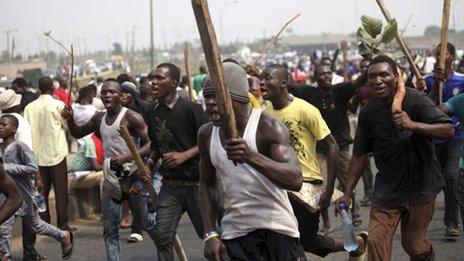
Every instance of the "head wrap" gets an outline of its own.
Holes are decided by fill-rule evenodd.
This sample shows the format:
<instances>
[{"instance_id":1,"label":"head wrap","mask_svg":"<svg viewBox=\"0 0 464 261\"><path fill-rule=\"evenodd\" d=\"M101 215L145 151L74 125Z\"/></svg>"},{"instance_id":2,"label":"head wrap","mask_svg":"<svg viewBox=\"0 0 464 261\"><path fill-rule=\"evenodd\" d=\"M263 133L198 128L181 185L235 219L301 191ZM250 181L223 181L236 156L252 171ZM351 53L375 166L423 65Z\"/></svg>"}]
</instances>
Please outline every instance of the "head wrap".
<instances>
[{"instance_id":1,"label":"head wrap","mask_svg":"<svg viewBox=\"0 0 464 261\"><path fill-rule=\"evenodd\" d=\"M132 97L133 95L134 102L137 108L137 112L139 113L143 113L146 103L140 99L140 92L135 84L127 81L121 84L121 92L126 92L131 93Z\"/></svg>"},{"instance_id":2,"label":"head wrap","mask_svg":"<svg viewBox=\"0 0 464 261\"><path fill-rule=\"evenodd\" d=\"M243 102L249 102L248 89L248 83L246 73L240 65L230 62L223 63L225 85L230 94L231 99L236 101ZM207 75L203 85L203 95L208 94L214 94L214 90L211 83L210 79L210 75Z\"/></svg>"}]
</instances>

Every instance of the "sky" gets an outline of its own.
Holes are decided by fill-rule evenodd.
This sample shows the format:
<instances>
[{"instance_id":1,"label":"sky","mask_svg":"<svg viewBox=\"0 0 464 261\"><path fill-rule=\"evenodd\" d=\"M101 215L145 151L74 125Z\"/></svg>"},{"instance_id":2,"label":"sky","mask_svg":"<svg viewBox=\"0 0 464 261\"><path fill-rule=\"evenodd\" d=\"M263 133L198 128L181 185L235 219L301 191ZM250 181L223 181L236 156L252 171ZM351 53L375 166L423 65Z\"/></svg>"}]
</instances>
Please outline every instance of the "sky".
<instances>
[{"instance_id":1,"label":"sky","mask_svg":"<svg viewBox=\"0 0 464 261\"><path fill-rule=\"evenodd\" d=\"M125 49L132 44L132 35L135 35L135 48L139 49L150 45L149 0L17 0L13 1L3 0L0 18L0 50L6 50L6 31L11 30L10 37L14 37L16 42L15 53L26 55L48 50L60 51L59 47L44 36L43 32L51 30L54 37L66 45L74 44L76 54L100 50L111 50L113 42L119 42ZM289 19L300 12L301 16L291 26L293 33L298 34L342 33L347 34L355 32L360 25L360 15L367 15L383 18L375 0L208 0L209 7L216 33L221 44L236 40L249 41L264 37L271 37ZM178 42L199 38L190 0L153 0L155 47L162 47ZM427 25L441 25L443 0L384 0L391 16L397 19L400 29L406 28L405 35L422 35ZM451 5L450 28L464 31L464 0L453 0Z\"/></svg>"}]
</instances>

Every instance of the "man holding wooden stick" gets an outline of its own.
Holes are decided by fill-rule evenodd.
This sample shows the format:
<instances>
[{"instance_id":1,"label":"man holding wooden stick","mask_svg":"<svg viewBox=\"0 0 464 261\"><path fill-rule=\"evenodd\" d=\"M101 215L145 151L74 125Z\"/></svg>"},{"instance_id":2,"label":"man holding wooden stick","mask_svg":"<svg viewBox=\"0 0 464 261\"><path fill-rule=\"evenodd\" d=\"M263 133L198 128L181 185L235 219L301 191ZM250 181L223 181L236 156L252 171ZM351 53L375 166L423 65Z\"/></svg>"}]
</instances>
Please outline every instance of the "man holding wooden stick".
<instances>
[{"instance_id":1,"label":"man holding wooden stick","mask_svg":"<svg viewBox=\"0 0 464 261\"><path fill-rule=\"evenodd\" d=\"M459 208L456 193L456 185L459 173L460 150L464 139L464 132L461 128L462 125L456 117L453 117L454 134L454 138L448 141L438 140L434 140L436 154L441 166L442 175L444 176L446 185L444 189L445 199L445 208L444 223L446 227L445 234L446 237L455 237L459 236ZM446 102L452 98L464 92L464 75L457 72L453 71L452 64L455 58L456 51L453 44L447 42L445 52L445 65L444 70L436 68L434 74L425 78L427 88L426 92L431 93L432 99L438 97L438 81L444 82L442 97L442 102ZM441 54L441 45L436 46L436 56L438 61ZM439 101L437 105L441 102Z\"/></svg>"},{"instance_id":2,"label":"man holding wooden stick","mask_svg":"<svg viewBox=\"0 0 464 261\"><path fill-rule=\"evenodd\" d=\"M140 156L147 156L150 152L150 144L147 133L147 127L141 115L136 112L122 106L121 99L121 87L117 80L110 78L105 81L101 90L101 96L107 112L97 112L88 122L81 126L77 125L73 117L73 111L70 106L66 106L61 113L66 120L71 134L76 138L80 138L94 132L101 136L104 149L104 165L105 179L102 192L103 235L104 235L107 257L107 261L122 261L118 230L120 214L120 203L126 199L132 202L129 205L134 216L140 218L139 222L154 242L155 220L147 215L147 205L141 194L145 189L138 175L136 174L137 168L133 162L133 157L123 138L118 131L120 125L125 125L136 141L145 145L139 149Z\"/></svg>"},{"instance_id":3,"label":"man holding wooden stick","mask_svg":"<svg viewBox=\"0 0 464 261\"><path fill-rule=\"evenodd\" d=\"M199 163L197 141L197 134L200 126L208 122L208 118L201 106L179 96L176 89L180 79L180 69L172 63L164 63L157 66L154 72L150 73L152 88L152 96L155 102L146 107L145 118L153 152L148 162L150 169L160 158L162 162L158 172L163 176L161 189L155 202L157 210L156 223L156 233L155 238L159 260L174 260L173 247L173 239L182 215L187 212L199 238L203 238L203 229L198 201Z\"/></svg>"},{"instance_id":4,"label":"man holding wooden stick","mask_svg":"<svg viewBox=\"0 0 464 261\"><path fill-rule=\"evenodd\" d=\"M373 59L368 68L368 83L374 96L372 100L365 106L359 115L356 134L354 142L353 157L350 163L344 196L335 203L337 207L342 201L349 205L352 193L361 175L367 160L367 155L372 152L379 171L376 177L372 207L370 212L368 250L368 260L386 261L391 259L392 244L397 226L401 221L401 242L405 252L409 255L411 260L433 260L434 252L430 241L426 234L429 225L435 211L435 202L436 196L441 190L444 184L443 178L440 174L440 167L434 152L432 138L450 139L453 135L453 130L448 117L441 112L426 95L414 89L406 88L404 99L401 109L396 111L392 114L392 105L395 101L394 97L396 92L404 87L395 61L389 57L381 55Z\"/></svg>"},{"instance_id":5,"label":"man holding wooden stick","mask_svg":"<svg viewBox=\"0 0 464 261\"><path fill-rule=\"evenodd\" d=\"M259 109L252 109L249 104L247 79L245 71L237 64L228 62L223 64L225 82L230 94L238 133L241 138L226 138L225 121L220 115L215 91L209 79L206 80L203 91L208 112L213 121L201 127L198 136L198 146L200 153L200 203L205 231L205 257L211 260L306 260L305 254L299 243L298 225L288 198L287 190L298 191L302 184L302 175L298 160L291 146L287 129L281 122ZM214 229L219 207L218 194L219 185L224 190L223 194L225 214L221 221L222 235Z\"/></svg>"}]
</instances>

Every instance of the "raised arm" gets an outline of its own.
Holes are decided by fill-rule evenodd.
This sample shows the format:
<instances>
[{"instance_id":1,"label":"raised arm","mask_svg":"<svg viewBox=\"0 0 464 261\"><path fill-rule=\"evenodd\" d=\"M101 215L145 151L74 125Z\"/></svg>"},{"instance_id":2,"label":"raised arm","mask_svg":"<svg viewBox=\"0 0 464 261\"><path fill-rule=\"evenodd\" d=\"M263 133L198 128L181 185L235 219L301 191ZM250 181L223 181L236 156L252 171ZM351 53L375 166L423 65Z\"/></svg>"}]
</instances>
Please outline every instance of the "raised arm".
<instances>
[{"instance_id":1,"label":"raised arm","mask_svg":"<svg viewBox=\"0 0 464 261\"><path fill-rule=\"evenodd\" d=\"M20 192L18 188L14 182L10 177L6 175L4 169L3 164L0 164L0 192L6 196L6 200L4 204L0 206L0 224L3 224L7 219L11 217L22 204L23 200Z\"/></svg>"},{"instance_id":2,"label":"raised arm","mask_svg":"<svg viewBox=\"0 0 464 261\"><path fill-rule=\"evenodd\" d=\"M237 163L246 163L250 165L272 181L276 185L283 189L294 191L299 191L302 185L303 179L299 161L290 144L290 137L287 128L281 122L265 113L262 113L258 128L258 133L262 134L257 136L258 148L259 152L251 150L243 139L239 138L229 139L225 148L229 159ZM266 130L261 132L259 130Z\"/></svg>"},{"instance_id":3,"label":"raised arm","mask_svg":"<svg viewBox=\"0 0 464 261\"><path fill-rule=\"evenodd\" d=\"M66 120L68 127L69 130L72 136L77 139L81 138L93 132L97 131L97 130L100 125L100 123L102 118L103 112L96 112L93 116L88 122L81 126L77 125L74 119L73 114L73 110L71 106L67 105L66 105L62 111L61 113L62 117Z\"/></svg>"}]
</instances>

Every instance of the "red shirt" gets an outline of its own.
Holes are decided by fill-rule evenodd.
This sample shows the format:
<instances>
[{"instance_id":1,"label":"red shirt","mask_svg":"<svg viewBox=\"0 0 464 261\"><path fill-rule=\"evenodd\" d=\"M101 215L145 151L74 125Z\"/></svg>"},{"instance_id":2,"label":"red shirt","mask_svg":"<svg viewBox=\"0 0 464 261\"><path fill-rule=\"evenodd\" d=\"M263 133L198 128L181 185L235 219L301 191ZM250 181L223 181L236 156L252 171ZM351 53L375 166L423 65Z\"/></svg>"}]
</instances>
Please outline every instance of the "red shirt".
<instances>
[{"instance_id":1,"label":"red shirt","mask_svg":"<svg viewBox=\"0 0 464 261\"><path fill-rule=\"evenodd\" d=\"M58 87L58 88L55 89L54 94L58 99L62 101L66 104L71 104L72 102L72 98L70 99L69 95L69 91L63 89Z\"/></svg>"}]
</instances>

